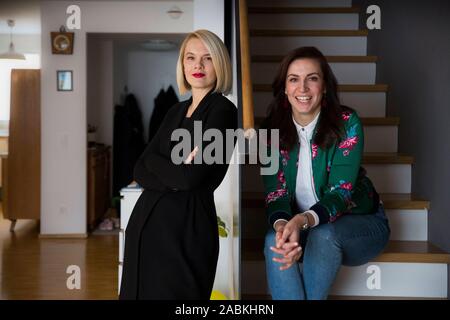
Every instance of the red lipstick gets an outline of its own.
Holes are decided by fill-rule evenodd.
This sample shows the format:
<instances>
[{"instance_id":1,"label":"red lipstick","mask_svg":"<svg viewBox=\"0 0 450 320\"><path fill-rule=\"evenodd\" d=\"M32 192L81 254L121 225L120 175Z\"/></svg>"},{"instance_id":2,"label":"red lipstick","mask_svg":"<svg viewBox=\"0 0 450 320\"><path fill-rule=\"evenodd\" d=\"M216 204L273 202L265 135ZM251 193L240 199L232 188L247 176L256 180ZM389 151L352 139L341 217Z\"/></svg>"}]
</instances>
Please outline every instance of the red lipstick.
<instances>
[{"instance_id":1,"label":"red lipstick","mask_svg":"<svg viewBox=\"0 0 450 320\"><path fill-rule=\"evenodd\" d=\"M205 74L201 73L196 73L192 74L193 76L193 77L197 78L201 78L205 76Z\"/></svg>"}]
</instances>

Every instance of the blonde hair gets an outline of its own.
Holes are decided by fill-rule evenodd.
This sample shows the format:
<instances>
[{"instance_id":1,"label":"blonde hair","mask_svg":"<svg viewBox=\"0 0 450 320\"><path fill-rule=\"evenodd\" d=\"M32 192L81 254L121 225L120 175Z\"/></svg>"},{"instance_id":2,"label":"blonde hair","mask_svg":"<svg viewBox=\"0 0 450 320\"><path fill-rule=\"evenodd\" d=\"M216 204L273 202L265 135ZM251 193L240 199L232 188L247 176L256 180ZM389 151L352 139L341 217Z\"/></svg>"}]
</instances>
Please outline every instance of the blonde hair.
<instances>
[{"instance_id":1,"label":"blonde hair","mask_svg":"<svg viewBox=\"0 0 450 320\"><path fill-rule=\"evenodd\" d=\"M227 50L221 39L216 35L210 31L206 30L197 30L187 35L182 44L180 50L177 65L177 83L181 96L191 90L191 86L186 80L184 73L184 69L183 60L186 46L188 41L193 38L197 38L202 41L209 52L211 56L217 79L214 92L220 92L226 95L230 92L232 84L232 74L230 58Z\"/></svg>"}]
</instances>

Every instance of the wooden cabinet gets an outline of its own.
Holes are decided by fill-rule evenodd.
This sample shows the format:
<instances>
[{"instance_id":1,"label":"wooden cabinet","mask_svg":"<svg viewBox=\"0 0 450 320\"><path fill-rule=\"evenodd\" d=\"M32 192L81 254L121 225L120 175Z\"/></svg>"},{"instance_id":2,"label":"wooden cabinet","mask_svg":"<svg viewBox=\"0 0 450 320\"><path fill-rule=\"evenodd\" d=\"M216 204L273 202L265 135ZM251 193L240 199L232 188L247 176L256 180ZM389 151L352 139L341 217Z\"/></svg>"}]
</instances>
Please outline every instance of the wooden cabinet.
<instances>
[{"instance_id":1,"label":"wooden cabinet","mask_svg":"<svg viewBox=\"0 0 450 320\"><path fill-rule=\"evenodd\" d=\"M93 230L101 219L105 214L110 206L111 200L111 186L110 179L111 157L111 147L100 144L96 144L88 149L88 193L87 197L88 201L87 220L89 230Z\"/></svg>"},{"instance_id":2,"label":"wooden cabinet","mask_svg":"<svg viewBox=\"0 0 450 320\"><path fill-rule=\"evenodd\" d=\"M41 144L40 121L41 117L40 108L40 70L13 69L11 73L11 95L8 152L2 154L2 194L3 216L13 222L12 229L14 228L14 222L18 219L40 219L41 175Z\"/></svg>"}]
</instances>

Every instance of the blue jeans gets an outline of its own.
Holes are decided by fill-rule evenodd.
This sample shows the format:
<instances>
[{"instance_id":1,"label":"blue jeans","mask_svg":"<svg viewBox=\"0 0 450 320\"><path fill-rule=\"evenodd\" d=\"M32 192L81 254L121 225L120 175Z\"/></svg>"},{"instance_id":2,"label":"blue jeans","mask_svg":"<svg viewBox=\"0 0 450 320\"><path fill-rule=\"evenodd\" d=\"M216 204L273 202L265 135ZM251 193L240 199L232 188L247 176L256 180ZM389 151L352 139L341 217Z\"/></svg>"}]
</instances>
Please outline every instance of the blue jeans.
<instances>
[{"instance_id":1,"label":"blue jeans","mask_svg":"<svg viewBox=\"0 0 450 320\"><path fill-rule=\"evenodd\" d=\"M380 254L388 242L390 231L388 221L385 216L383 207L381 204L377 213L368 215L344 215L334 222L320 225L300 234L300 241L303 251L303 272L300 268L300 262L296 263L286 270L279 271L281 264L271 259L279 255L270 250L270 246L275 246L275 232L272 228L266 235L264 250L268 283L273 300L319 300L326 299L329 291L337 275L341 265L352 266L363 265Z\"/></svg>"}]
</instances>

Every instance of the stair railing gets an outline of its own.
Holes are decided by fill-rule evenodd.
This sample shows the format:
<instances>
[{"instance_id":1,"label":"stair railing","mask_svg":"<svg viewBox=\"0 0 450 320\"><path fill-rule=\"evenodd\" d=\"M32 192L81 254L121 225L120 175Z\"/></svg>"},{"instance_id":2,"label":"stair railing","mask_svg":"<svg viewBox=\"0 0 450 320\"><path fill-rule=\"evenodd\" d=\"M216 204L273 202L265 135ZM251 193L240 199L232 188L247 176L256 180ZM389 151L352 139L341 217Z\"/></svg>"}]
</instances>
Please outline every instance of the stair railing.
<instances>
[{"instance_id":1,"label":"stair railing","mask_svg":"<svg viewBox=\"0 0 450 320\"><path fill-rule=\"evenodd\" d=\"M252 137L252 129L254 129L254 113L253 92L251 76L251 68L250 70L251 63L250 54L249 35L248 14L247 9L248 9L246 0L237 0L239 4L239 35L241 71L242 91L243 127L247 137Z\"/></svg>"}]
</instances>

